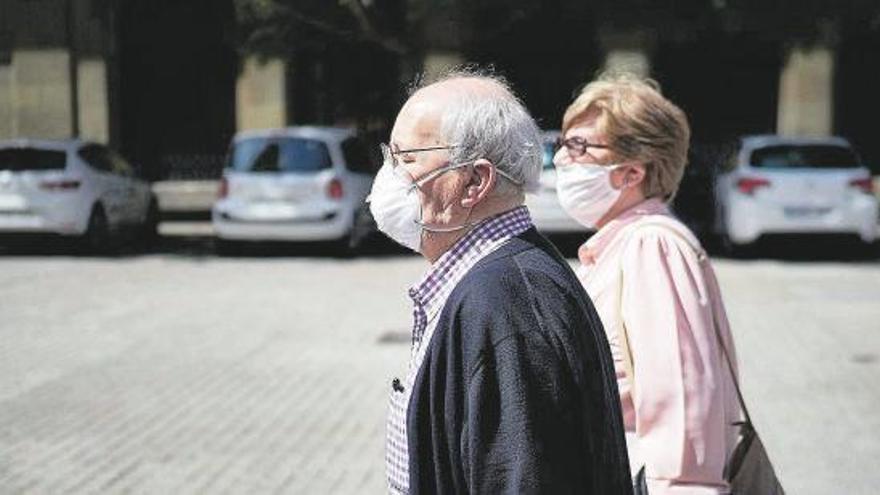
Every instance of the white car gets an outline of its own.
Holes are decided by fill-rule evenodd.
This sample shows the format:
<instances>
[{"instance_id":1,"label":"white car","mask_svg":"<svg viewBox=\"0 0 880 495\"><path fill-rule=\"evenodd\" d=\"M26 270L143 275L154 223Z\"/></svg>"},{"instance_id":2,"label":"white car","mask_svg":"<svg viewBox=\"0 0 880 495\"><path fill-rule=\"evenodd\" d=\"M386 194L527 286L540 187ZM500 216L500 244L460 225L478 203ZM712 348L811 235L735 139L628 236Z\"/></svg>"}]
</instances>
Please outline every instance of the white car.
<instances>
[{"instance_id":1,"label":"white car","mask_svg":"<svg viewBox=\"0 0 880 495\"><path fill-rule=\"evenodd\" d=\"M733 247L752 243L765 234L830 233L839 234L857 234L864 243L874 242L877 233L878 201L874 195L871 174L845 139L836 137L820 138L793 138L769 135L743 137L738 151L716 182L716 231Z\"/></svg>"},{"instance_id":2,"label":"white car","mask_svg":"<svg viewBox=\"0 0 880 495\"><path fill-rule=\"evenodd\" d=\"M82 237L87 248L100 251L108 248L112 235L127 230L140 229L143 234L154 235L159 210L148 183L135 177L133 168L118 154L101 144L73 139L69 140L39 140L19 139L0 141L0 233L9 234L32 233L48 233Z\"/></svg>"},{"instance_id":3,"label":"white car","mask_svg":"<svg viewBox=\"0 0 880 495\"><path fill-rule=\"evenodd\" d=\"M543 147L543 168L540 178L540 189L535 193L526 195L526 204L529 209L533 222L537 229L543 233L552 235L559 234L588 233L588 229L569 216L564 210L559 202L556 191L556 171L552 161L555 151L555 141L560 135L560 131L544 131L542 136L544 140Z\"/></svg>"},{"instance_id":4,"label":"white car","mask_svg":"<svg viewBox=\"0 0 880 495\"><path fill-rule=\"evenodd\" d=\"M215 234L225 249L240 241L337 241L347 244L352 233L356 215L363 205L370 188L375 170L374 163L365 145L351 129L328 127L292 127L277 129L241 132L234 137L220 187L220 197L211 211Z\"/></svg>"}]
</instances>

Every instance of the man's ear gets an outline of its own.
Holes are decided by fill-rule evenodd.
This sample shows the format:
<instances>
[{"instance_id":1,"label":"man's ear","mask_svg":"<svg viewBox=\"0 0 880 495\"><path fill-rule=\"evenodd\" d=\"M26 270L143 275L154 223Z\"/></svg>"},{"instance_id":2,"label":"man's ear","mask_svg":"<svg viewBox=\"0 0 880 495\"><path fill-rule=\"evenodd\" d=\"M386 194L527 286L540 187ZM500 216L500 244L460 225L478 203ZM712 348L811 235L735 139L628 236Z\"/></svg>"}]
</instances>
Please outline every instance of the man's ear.
<instances>
[{"instance_id":1,"label":"man's ear","mask_svg":"<svg viewBox=\"0 0 880 495\"><path fill-rule=\"evenodd\" d=\"M467 181L464 187L464 193L461 202L462 207L467 208L472 208L486 197L491 191L494 186L497 179L496 170L492 163L484 159L479 159L474 162L472 166L468 168L469 173Z\"/></svg>"}]
</instances>

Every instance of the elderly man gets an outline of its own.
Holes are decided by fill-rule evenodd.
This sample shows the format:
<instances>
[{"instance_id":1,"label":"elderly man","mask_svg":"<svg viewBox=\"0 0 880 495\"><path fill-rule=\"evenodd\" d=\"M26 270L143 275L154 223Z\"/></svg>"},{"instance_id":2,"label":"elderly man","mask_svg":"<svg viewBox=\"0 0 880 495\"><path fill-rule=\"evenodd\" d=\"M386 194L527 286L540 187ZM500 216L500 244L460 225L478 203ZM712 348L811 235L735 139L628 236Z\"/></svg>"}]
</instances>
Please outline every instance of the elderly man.
<instances>
[{"instance_id":1,"label":"elderly man","mask_svg":"<svg viewBox=\"0 0 880 495\"><path fill-rule=\"evenodd\" d=\"M500 79L472 73L456 73L416 90L400 111L387 146L383 146L385 161L371 191L370 207L380 229L396 241L419 252L432 264L423 278L408 291L413 303L412 353L407 377L393 380L387 432L386 461L389 488L392 493L579 493L610 495L631 492L619 402L611 356L598 316L575 275L551 244L534 229L524 202L524 190L536 187L541 167L541 142L538 129L526 110Z\"/></svg>"}]
</instances>

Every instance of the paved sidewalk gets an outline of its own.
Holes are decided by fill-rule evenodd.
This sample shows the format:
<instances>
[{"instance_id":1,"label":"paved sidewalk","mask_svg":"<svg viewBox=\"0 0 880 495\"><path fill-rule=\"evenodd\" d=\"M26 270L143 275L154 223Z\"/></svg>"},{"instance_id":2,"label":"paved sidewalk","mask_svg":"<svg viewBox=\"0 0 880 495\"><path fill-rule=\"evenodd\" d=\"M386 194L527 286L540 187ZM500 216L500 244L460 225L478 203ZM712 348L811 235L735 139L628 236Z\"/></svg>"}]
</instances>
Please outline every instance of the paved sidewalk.
<instances>
[{"instance_id":1,"label":"paved sidewalk","mask_svg":"<svg viewBox=\"0 0 880 495\"><path fill-rule=\"evenodd\" d=\"M317 257L233 259L168 254L112 259L0 256L0 493L382 493L384 416L390 378L403 371L407 358L409 316L405 289L425 268L419 258L398 256L342 260ZM724 261L717 264L742 356L744 385L758 425L790 494L875 494L880 481L875 459L880 458L880 324L880 264Z\"/></svg>"}]
</instances>

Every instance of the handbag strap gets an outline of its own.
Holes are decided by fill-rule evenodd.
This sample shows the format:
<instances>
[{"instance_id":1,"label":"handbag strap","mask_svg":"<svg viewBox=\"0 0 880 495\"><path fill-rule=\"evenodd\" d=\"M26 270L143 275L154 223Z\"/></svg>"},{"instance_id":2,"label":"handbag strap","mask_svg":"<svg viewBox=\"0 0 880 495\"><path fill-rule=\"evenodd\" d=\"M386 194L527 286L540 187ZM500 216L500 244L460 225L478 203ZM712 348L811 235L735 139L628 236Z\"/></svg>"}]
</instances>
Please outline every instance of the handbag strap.
<instances>
[{"instance_id":1,"label":"handbag strap","mask_svg":"<svg viewBox=\"0 0 880 495\"><path fill-rule=\"evenodd\" d=\"M710 301L714 334L726 362L736 393L746 424L751 425L751 417L749 413L728 351L721 334L716 301ZM685 242L695 253L701 266L708 261L708 256L704 249L690 239L676 228L665 222L656 220L633 225L629 230L626 243L633 236L636 230L651 227L657 227L674 235ZM625 368L630 385L631 395L635 403L634 374L634 364L627 332L621 315L621 322L618 330L623 350ZM623 267L621 262L621 280L619 298L622 310L623 274Z\"/></svg>"}]
</instances>

